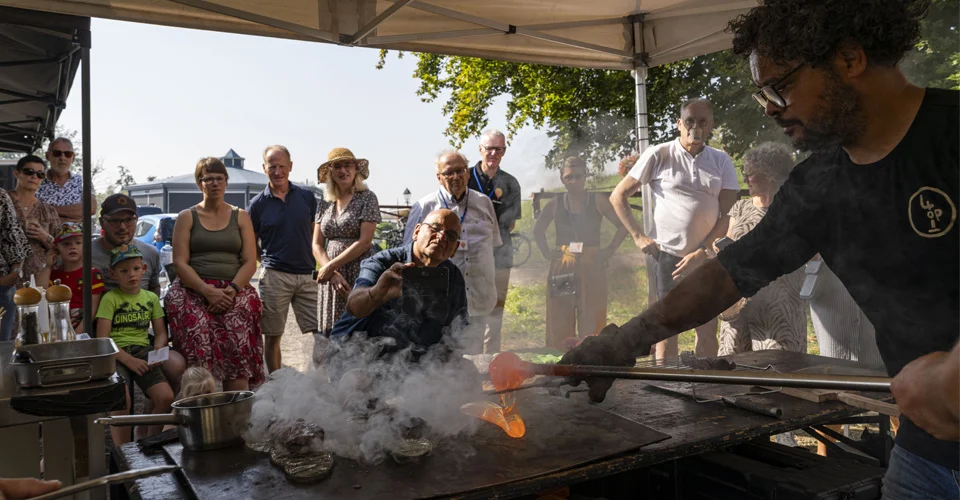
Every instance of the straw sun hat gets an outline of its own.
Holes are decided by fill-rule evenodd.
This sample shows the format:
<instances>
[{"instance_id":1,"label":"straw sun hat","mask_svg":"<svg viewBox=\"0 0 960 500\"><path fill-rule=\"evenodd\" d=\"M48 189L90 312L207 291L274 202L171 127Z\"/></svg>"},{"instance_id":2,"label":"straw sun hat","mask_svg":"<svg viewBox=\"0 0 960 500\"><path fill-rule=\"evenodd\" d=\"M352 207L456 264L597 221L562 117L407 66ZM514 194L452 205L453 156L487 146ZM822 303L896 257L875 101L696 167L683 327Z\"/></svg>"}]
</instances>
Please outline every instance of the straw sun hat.
<instances>
[{"instance_id":1,"label":"straw sun hat","mask_svg":"<svg viewBox=\"0 0 960 500\"><path fill-rule=\"evenodd\" d=\"M352 160L356 162L357 166L357 174L366 180L369 176L369 162L365 159L358 159L349 149L340 147L332 149L328 154L328 160L318 167L318 174L319 182L323 183L327 182L331 164L339 161Z\"/></svg>"}]
</instances>

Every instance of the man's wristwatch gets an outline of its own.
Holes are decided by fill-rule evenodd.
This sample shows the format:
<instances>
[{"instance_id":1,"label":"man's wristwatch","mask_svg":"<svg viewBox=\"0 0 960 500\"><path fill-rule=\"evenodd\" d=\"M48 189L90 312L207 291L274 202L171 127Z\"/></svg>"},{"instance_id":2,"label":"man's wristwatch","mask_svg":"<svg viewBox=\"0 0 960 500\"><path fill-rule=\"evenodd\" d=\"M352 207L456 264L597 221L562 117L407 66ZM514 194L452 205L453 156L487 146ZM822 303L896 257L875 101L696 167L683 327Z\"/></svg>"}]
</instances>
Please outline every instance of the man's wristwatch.
<instances>
[{"instance_id":1,"label":"man's wristwatch","mask_svg":"<svg viewBox=\"0 0 960 500\"><path fill-rule=\"evenodd\" d=\"M705 251L707 258L711 259L716 257L717 256L716 252L714 252L710 245L709 245L704 244L701 248Z\"/></svg>"},{"instance_id":2,"label":"man's wristwatch","mask_svg":"<svg viewBox=\"0 0 960 500\"><path fill-rule=\"evenodd\" d=\"M241 292L241 288L235 283L234 282L230 282L229 284L228 282L228 286L234 289L238 294Z\"/></svg>"}]
</instances>

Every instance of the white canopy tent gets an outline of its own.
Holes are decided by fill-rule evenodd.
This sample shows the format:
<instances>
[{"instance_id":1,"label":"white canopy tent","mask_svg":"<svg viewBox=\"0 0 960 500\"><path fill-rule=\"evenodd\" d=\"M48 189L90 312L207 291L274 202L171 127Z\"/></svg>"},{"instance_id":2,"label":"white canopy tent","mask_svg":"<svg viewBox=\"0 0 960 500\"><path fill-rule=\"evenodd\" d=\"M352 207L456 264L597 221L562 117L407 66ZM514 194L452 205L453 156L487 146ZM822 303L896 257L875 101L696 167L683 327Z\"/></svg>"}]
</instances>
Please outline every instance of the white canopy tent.
<instances>
[{"instance_id":1,"label":"white canopy tent","mask_svg":"<svg viewBox=\"0 0 960 500\"><path fill-rule=\"evenodd\" d=\"M647 68L729 48L730 36L723 31L729 21L757 4L754 0L306 0L0 0L1 6L169 26L304 40L350 46L468 56L509 61L601 69L633 70L636 80L637 132L639 152L647 148L647 113L645 83ZM87 98L84 99L84 160L91 158ZM645 231L652 225L652 206L648 187L643 193ZM89 49L83 49L83 79L88 83ZM85 174L89 176L89 165L85 163Z\"/></svg>"}]
</instances>

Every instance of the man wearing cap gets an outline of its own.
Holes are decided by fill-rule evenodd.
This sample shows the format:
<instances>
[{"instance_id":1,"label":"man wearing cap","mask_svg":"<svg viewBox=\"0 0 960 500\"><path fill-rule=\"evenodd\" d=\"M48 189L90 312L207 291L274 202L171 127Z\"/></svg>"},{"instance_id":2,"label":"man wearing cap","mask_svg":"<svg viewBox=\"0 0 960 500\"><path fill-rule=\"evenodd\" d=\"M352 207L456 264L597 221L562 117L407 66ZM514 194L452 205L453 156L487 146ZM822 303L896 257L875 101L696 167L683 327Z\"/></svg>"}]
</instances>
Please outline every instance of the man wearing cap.
<instances>
[{"instance_id":1,"label":"man wearing cap","mask_svg":"<svg viewBox=\"0 0 960 500\"><path fill-rule=\"evenodd\" d=\"M497 222L495 210L490 199L477 191L467 188L468 170L468 161L460 152L449 150L439 154L435 161L440 189L422 198L411 207L403 241L406 246L414 241L415 228L434 210L448 209L458 216L461 227L457 251L449 260L462 272L466 285L467 302L471 326L457 338L466 354L478 354L483 352L484 330L486 318L493 310L497 302L497 290L495 284L494 250L503 243Z\"/></svg>"},{"instance_id":2,"label":"man wearing cap","mask_svg":"<svg viewBox=\"0 0 960 500\"><path fill-rule=\"evenodd\" d=\"M82 203L83 184L82 177L71 173L70 169L74 162L75 155L72 142L64 137L59 137L50 142L46 155L50 167L41 183L36 195L39 200L54 206L62 222L78 222L82 221L83 209ZM96 203L94 195L91 190L91 214L96 213Z\"/></svg>"},{"instance_id":3,"label":"man wearing cap","mask_svg":"<svg viewBox=\"0 0 960 500\"><path fill-rule=\"evenodd\" d=\"M513 260L513 248L510 234L521 215L520 185L516 178L499 167L506 150L506 139L503 133L494 129L482 132L479 149L482 160L468 171L468 188L479 192L489 198L493 203L501 239L503 244L495 248L494 254L495 266L495 281L497 300L492 313L486 318L483 345L485 353L500 352L503 313Z\"/></svg>"},{"instance_id":4,"label":"man wearing cap","mask_svg":"<svg viewBox=\"0 0 960 500\"><path fill-rule=\"evenodd\" d=\"M154 246L133 238L135 227L138 219L136 202L130 197L121 193L108 196L101 205L99 222L103 230L103 235L93 241L91 257L93 267L103 271L103 278L106 292L117 287L117 279L110 270L110 251L120 245L135 245L143 255L143 262L146 268L142 278L141 288L160 295L159 273L161 268L158 252Z\"/></svg>"},{"instance_id":5,"label":"man wearing cap","mask_svg":"<svg viewBox=\"0 0 960 500\"><path fill-rule=\"evenodd\" d=\"M140 251L144 269L141 279L140 288L160 295L159 275L161 267L158 250L152 245L133 238L134 230L138 219L136 202L130 197L119 192L108 197L101 203L99 223L103 229L103 235L92 242L91 249L92 267L101 270L105 293L118 287L118 280L111 267L111 250L124 245L132 245ZM171 348L167 361L161 365L163 373L175 392L179 390L180 379L186 367L186 361L180 353ZM149 413L152 409L152 403L148 399L145 403L145 411ZM177 332L170 332L171 338L175 338ZM138 427L138 435L142 433L142 428Z\"/></svg>"},{"instance_id":6,"label":"man wearing cap","mask_svg":"<svg viewBox=\"0 0 960 500\"><path fill-rule=\"evenodd\" d=\"M317 333L317 284L312 275L317 266L312 251L312 239L314 220L317 209L317 199L311 191L299 187L288 180L293 165L288 148L278 145L266 147L263 156L263 168L270 181L264 191L252 199L247 207L259 245L262 267L259 279L259 290L263 306L261 326L265 339L265 355L268 371L273 372L281 367L280 339L284 332L289 309L293 305L295 317L302 333Z\"/></svg>"}]
</instances>

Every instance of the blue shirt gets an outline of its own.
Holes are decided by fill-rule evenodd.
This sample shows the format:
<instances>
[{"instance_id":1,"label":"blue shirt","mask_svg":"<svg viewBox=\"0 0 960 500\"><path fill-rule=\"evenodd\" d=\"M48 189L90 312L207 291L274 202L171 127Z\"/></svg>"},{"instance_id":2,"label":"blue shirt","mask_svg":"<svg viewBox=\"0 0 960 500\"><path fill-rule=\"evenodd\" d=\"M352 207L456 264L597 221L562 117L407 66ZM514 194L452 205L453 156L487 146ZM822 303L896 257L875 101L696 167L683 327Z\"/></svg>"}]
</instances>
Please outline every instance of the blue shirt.
<instances>
[{"instance_id":1,"label":"blue shirt","mask_svg":"<svg viewBox=\"0 0 960 500\"><path fill-rule=\"evenodd\" d=\"M415 353L422 354L429 347L438 343L453 328L466 326L467 316L467 302L465 281L458 268L448 260L441 263L438 267L448 269L447 316L441 320L427 317L413 317L403 312L401 297L389 300L367 317L357 318L347 310L335 324L331 332L331 339L344 340L354 332L366 332L368 337L393 337L396 341L396 345L385 348L384 353L395 352L411 346ZM395 263L412 263L412 244L382 251L362 261L360 273L353 287L372 287L383 273Z\"/></svg>"},{"instance_id":2,"label":"blue shirt","mask_svg":"<svg viewBox=\"0 0 960 500\"><path fill-rule=\"evenodd\" d=\"M268 184L265 190L250 201L247 210L251 218L254 230L261 246L261 260L263 267L291 274L310 274L317 268L312 252L312 237L314 220L317 208L317 199L312 192L289 183L289 191L283 200L273 195Z\"/></svg>"}]
</instances>

